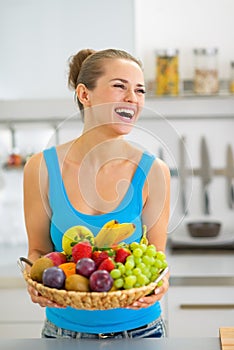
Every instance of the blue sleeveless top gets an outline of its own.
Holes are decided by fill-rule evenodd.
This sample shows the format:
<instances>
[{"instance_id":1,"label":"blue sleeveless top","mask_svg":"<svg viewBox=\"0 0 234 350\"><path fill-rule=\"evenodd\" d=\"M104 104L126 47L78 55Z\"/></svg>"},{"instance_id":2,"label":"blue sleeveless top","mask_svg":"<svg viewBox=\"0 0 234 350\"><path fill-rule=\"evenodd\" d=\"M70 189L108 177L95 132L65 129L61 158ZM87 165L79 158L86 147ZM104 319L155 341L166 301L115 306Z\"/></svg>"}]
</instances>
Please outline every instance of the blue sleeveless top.
<instances>
[{"instance_id":1,"label":"blue sleeveless top","mask_svg":"<svg viewBox=\"0 0 234 350\"><path fill-rule=\"evenodd\" d=\"M115 219L119 222L131 222L135 224L136 228L134 232L125 242L128 243L135 241L139 242L142 235L142 220L141 215L143 207L142 194L142 190L148 173L155 159L152 155L144 152L127 191L124 197L116 209L111 212L98 215L90 215L79 212L73 207L68 198L62 177L55 147L43 151L48 171L49 185L49 201L52 212L50 232L55 251L62 251L62 237L65 231L72 226L79 225L83 225L89 228L95 236L104 224L110 220ZM95 333L105 333L122 331L139 327L151 322L160 316L161 310L159 302L156 302L153 306L136 310L121 308L106 310L79 310L69 307L65 309L61 308L46 308L46 315L49 321L62 328L78 332Z\"/></svg>"}]
</instances>

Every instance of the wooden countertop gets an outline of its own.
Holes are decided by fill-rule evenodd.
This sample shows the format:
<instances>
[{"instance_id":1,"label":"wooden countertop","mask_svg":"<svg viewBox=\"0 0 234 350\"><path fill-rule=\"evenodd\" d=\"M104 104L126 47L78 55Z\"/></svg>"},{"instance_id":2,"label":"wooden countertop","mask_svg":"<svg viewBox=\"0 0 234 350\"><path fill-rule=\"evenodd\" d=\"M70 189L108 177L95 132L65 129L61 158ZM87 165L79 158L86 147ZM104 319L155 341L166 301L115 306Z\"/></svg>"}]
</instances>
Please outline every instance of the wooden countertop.
<instances>
[{"instance_id":1,"label":"wooden countertop","mask_svg":"<svg viewBox=\"0 0 234 350\"><path fill-rule=\"evenodd\" d=\"M234 327L221 327L219 331L220 331L220 335L221 343L222 350L234 350Z\"/></svg>"}]
</instances>

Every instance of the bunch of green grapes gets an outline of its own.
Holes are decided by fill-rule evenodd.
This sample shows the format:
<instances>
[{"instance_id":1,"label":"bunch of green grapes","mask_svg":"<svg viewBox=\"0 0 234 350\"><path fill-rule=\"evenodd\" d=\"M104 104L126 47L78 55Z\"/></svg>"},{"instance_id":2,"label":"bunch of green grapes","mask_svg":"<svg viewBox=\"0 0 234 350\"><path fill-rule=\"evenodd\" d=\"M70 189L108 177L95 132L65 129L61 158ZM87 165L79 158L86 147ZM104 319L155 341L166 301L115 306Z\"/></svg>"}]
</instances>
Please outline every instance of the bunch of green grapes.
<instances>
[{"instance_id":1,"label":"bunch of green grapes","mask_svg":"<svg viewBox=\"0 0 234 350\"><path fill-rule=\"evenodd\" d=\"M162 271L168 266L166 259L166 255L161 251L157 251L155 246L151 244L149 245L142 243L133 242L129 246L131 253L126 259L125 263L117 263L115 268L110 273L114 281L114 285L116 289L127 289L141 287L147 285L151 282L154 282ZM158 285L160 285L164 282L160 281Z\"/></svg>"}]
</instances>

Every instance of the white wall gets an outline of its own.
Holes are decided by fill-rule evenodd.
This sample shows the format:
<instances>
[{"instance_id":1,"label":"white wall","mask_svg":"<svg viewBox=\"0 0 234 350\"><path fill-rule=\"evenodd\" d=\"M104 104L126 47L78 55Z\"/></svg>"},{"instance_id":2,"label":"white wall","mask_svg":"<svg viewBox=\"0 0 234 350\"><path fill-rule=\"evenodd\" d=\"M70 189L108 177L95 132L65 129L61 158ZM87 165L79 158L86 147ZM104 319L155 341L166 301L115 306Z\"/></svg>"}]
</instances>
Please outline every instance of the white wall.
<instances>
[{"instance_id":1,"label":"white wall","mask_svg":"<svg viewBox=\"0 0 234 350\"><path fill-rule=\"evenodd\" d=\"M137 53L143 60L145 67L145 74L147 79L154 79L155 65L155 50L159 48L166 48L171 47L180 49L180 57L181 77L184 79L192 79L193 69L193 57L192 50L196 47L212 47L214 46L219 48L219 59L220 77L227 79L229 76L230 60L234 61L234 45L233 34L234 12L234 0L173 0L136 0L136 43Z\"/></svg>"},{"instance_id":2,"label":"white wall","mask_svg":"<svg viewBox=\"0 0 234 350\"><path fill-rule=\"evenodd\" d=\"M113 47L121 48L133 52L134 48L134 27L133 0L84 0L0 0L0 41L1 45L0 64L0 99L41 98L65 97L71 95L67 88L67 59L81 49L88 47L98 49Z\"/></svg>"},{"instance_id":3,"label":"white wall","mask_svg":"<svg viewBox=\"0 0 234 350\"><path fill-rule=\"evenodd\" d=\"M230 0L135 0L68 0L0 0L0 41L1 45L0 66L0 99L41 98L58 98L72 96L67 87L66 78L68 57L82 48L87 47L98 49L109 47L116 47L125 49L135 54L144 61L146 80L154 79L155 71L155 49L160 48L175 47L180 50L180 57L181 79L188 79L192 77L193 71L193 58L192 51L194 47L204 47L217 46L220 52L219 57L220 77L225 79L229 77L230 60L234 60L233 27L234 1Z\"/></svg>"}]
</instances>

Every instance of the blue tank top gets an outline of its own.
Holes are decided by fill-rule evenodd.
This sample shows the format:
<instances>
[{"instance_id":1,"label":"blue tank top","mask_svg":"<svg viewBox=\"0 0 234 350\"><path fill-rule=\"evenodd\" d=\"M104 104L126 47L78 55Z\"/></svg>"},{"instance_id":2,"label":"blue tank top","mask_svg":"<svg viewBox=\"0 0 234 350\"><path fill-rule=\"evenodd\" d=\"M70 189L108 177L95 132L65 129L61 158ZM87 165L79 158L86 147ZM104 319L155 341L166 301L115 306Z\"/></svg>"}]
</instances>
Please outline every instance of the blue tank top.
<instances>
[{"instance_id":1,"label":"blue tank top","mask_svg":"<svg viewBox=\"0 0 234 350\"><path fill-rule=\"evenodd\" d=\"M98 215L90 215L82 213L76 210L69 201L63 181L58 160L56 149L53 147L43 152L48 171L49 185L49 201L52 213L50 232L55 251L62 251L62 237L65 231L72 226L79 225L83 225L89 228L95 236L103 225L110 220L115 219L119 222L131 222L135 224L136 228L133 234L124 242L129 243L135 241L139 242L142 235L142 220L141 215L143 207L142 194L142 190L148 173L155 159L152 155L144 152L135 172L126 194L116 209L111 212ZM95 333L105 333L122 331L139 327L151 322L160 316L161 310L159 302L156 302L153 306L136 310L120 308L108 310L80 310L69 307L65 309L53 308L46 308L46 315L49 321L62 328L78 332Z\"/></svg>"}]
</instances>

